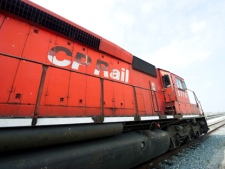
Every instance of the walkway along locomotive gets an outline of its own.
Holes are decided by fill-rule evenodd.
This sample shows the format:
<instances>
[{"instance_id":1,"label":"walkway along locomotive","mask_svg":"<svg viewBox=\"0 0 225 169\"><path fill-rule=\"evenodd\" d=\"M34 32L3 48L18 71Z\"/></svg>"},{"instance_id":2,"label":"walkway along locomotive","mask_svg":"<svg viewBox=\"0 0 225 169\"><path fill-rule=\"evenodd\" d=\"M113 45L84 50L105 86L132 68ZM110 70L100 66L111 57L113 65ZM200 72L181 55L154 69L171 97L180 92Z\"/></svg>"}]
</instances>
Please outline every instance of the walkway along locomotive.
<instances>
[{"instance_id":1,"label":"walkway along locomotive","mask_svg":"<svg viewBox=\"0 0 225 169\"><path fill-rule=\"evenodd\" d=\"M130 168L161 154L208 131L208 127L200 103L192 90L191 92L196 100L195 104L190 104L190 97L183 78L163 69L158 69L153 65L144 61L105 39L31 2L23 0L0 0L0 105L0 168L126 168Z\"/></svg>"}]
</instances>

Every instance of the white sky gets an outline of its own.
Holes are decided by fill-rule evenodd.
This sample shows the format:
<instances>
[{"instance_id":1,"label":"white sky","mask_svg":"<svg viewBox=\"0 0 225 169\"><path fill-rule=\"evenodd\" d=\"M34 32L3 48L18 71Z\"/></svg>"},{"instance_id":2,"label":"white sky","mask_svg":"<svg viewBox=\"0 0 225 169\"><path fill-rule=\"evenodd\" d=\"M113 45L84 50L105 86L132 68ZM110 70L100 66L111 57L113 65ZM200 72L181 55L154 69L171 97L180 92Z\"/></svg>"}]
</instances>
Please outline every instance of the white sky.
<instances>
[{"instance_id":1,"label":"white sky","mask_svg":"<svg viewBox=\"0 0 225 169\"><path fill-rule=\"evenodd\" d=\"M223 0L137 0L66 0L62 1L50 0L31 0L34 2L74 22L120 46L134 55L156 66L170 71L184 78L188 88L194 90L202 104L204 112L225 112L225 55L225 1Z\"/></svg>"}]
</instances>

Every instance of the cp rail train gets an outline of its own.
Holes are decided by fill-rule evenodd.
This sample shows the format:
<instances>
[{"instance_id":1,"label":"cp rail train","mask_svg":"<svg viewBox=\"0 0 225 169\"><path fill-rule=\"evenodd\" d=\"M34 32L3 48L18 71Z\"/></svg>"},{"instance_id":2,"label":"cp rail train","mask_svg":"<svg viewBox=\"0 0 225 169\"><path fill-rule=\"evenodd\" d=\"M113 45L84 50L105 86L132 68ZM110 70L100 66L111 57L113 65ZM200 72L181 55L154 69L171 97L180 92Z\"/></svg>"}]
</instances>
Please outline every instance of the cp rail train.
<instances>
[{"instance_id":1,"label":"cp rail train","mask_svg":"<svg viewBox=\"0 0 225 169\"><path fill-rule=\"evenodd\" d=\"M29 1L21 0L0 0L0 154L0 168L126 168L130 168L149 160L199 136L209 130L200 104L194 92L187 89L183 78L171 72L157 68L153 65L144 61L98 35ZM190 93L194 96L196 103L192 104L190 100Z\"/></svg>"}]
</instances>

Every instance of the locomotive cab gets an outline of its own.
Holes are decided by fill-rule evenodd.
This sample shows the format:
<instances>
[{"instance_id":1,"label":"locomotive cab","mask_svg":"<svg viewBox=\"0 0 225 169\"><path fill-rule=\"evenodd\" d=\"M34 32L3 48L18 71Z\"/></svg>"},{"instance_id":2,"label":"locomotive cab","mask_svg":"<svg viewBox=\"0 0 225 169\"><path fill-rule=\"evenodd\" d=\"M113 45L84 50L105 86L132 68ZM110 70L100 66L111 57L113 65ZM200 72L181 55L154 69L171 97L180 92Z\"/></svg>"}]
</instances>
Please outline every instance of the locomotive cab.
<instances>
[{"instance_id":1,"label":"locomotive cab","mask_svg":"<svg viewBox=\"0 0 225 169\"><path fill-rule=\"evenodd\" d=\"M164 96L166 104L165 113L169 115L193 115L198 115L202 114L201 108L197 98L194 92L188 89L187 88L184 79L170 72L165 70L159 69L163 88Z\"/></svg>"}]
</instances>

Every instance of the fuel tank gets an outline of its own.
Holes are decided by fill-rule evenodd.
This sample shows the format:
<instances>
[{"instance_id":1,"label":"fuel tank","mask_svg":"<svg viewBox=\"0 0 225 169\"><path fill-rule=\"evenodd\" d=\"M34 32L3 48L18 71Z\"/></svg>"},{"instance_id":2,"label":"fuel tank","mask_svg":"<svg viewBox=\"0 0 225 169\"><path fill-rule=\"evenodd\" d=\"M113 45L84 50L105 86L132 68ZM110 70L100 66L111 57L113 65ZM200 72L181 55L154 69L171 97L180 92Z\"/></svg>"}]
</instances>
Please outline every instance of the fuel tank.
<instances>
[{"instance_id":1,"label":"fuel tank","mask_svg":"<svg viewBox=\"0 0 225 169\"><path fill-rule=\"evenodd\" d=\"M28 127L20 128L6 128L0 129L0 152L12 151L13 150L33 148L66 143L82 141L87 140L104 137L116 135L122 133L123 127L122 123L113 123L109 124L91 124L77 125L55 126Z\"/></svg>"},{"instance_id":2,"label":"fuel tank","mask_svg":"<svg viewBox=\"0 0 225 169\"><path fill-rule=\"evenodd\" d=\"M20 169L41 168L56 169L54 168L63 169L75 169L85 169L83 168L92 169L116 169L114 168L123 169L130 168L153 158L167 151L169 147L170 142L168 133L164 131L156 129L152 131L145 130L128 132L113 136L96 140L88 141L81 143L72 143L48 148L44 148L31 150L24 152L20 152L12 154L5 155L0 158L0 168L2 169L15 168Z\"/></svg>"}]
</instances>

